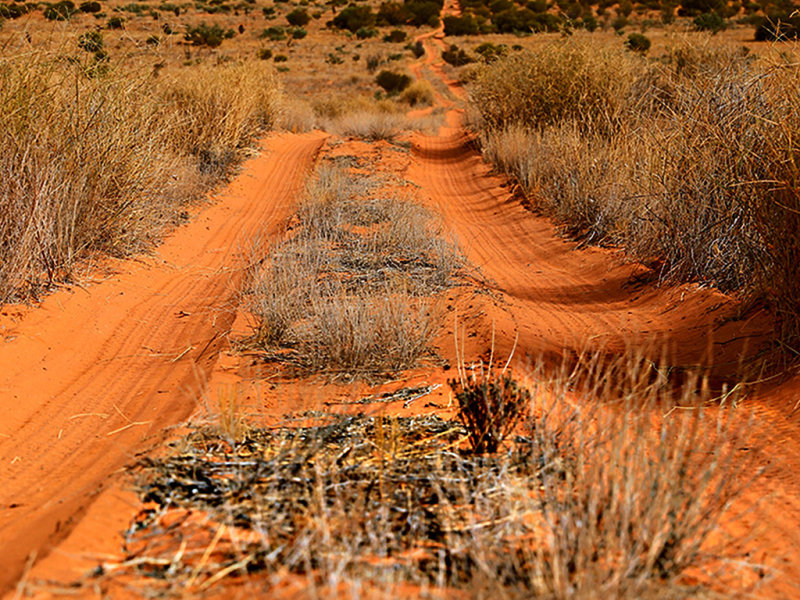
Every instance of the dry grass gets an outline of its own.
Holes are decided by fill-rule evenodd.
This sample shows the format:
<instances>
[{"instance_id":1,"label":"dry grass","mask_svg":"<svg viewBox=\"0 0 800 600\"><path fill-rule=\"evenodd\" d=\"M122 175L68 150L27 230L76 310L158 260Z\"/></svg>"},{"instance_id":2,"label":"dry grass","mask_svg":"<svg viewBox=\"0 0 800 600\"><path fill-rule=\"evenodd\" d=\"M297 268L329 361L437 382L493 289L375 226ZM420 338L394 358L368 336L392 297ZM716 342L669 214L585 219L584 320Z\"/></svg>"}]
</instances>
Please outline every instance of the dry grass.
<instances>
[{"instance_id":1,"label":"dry grass","mask_svg":"<svg viewBox=\"0 0 800 600\"><path fill-rule=\"evenodd\" d=\"M304 198L298 206L297 222L288 238L270 249L269 255L254 270L247 302L260 324L253 341L262 349L280 353L282 359L309 371L320 371L352 377L408 368L424 355L437 325L435 303L427 297L449 285L461 261L453 245L443 238L441 227L425 209L411 199L380 195L378 179L356 178L337 168L322 167L309 184Z\"/></svg>"},{"instance_id":2,"label":"dry grass","mask_svg":"<svg viewBox=\"0 0 800 600\"><path fill-rule=\"evenodd\" d=\"M544 369L531 373L530 394L522 406L522 423L495 454L474 454L466 442L471 433L458 422L429 417L336 416L319 412L297 415L307 425L243 430L234 439L211 428L200 429L176 446L170 457L140 462L138 484L143 499L151 503L126 532L125 562L105 564L81 583L109 587L117 578L142 594L176 595L200 593L223 580L265 594L300 578L305 596L325 598L344 592L355 597L395 597L399 590L462 595L469 598L682 598L735 597L748 590L729 586L739 575L756 570L737 558L733 503L753 478L735 452L742 441L723 411L701 409L708 397L699 378L683 386L641 375L643 362L620 360L612 366L619 384L610 389L600 367L608 357L586 357L578 366L544 380ZM666 412L676 401L695 410Z\"/></svg>"},{"instance_id":3,"label":"dry grass","mask_svg":"<svg viewBox=\"0 0 800 600\"><path fill-rule=\"evenodd\" d=\"M733 48L676 45L661 62L649 62L631 53L597 50L584 43L560 42L530 53L519 53L482 70L470 89L485 155L500 168L514 176L537 207L566 225L570 233L587 241L621 246L635 258L656 265L661 278L709 282L725 290L738 290L754 296L766 294L776 309L786 341L800 337L797 307L800 303L795 274L798 256L797 217L798 205L797 140L800 133L800 97L797 93L798 63L787 59L757 60Z\"/></svg>"},{"instance_id":4,"label":"dry grass","mask_svg":"<svg viewBox=\"0 0 800 600\"><path fill-rule=\"evenodd\" d=\"M175 222L183 206L195 198L226 171L255 133L270 125L277 84L269 66L246 64L204 68L181 76L154 78L149 69L130 67L104 71L95 63L83 63L44 53L29 53L0 61L0 143L4 149L0 161L0 301L36 292L39 288L69 276L77 262L98 251L119 255L142 250L156 240L167 224Z\"/></svg>"}]
</instances>

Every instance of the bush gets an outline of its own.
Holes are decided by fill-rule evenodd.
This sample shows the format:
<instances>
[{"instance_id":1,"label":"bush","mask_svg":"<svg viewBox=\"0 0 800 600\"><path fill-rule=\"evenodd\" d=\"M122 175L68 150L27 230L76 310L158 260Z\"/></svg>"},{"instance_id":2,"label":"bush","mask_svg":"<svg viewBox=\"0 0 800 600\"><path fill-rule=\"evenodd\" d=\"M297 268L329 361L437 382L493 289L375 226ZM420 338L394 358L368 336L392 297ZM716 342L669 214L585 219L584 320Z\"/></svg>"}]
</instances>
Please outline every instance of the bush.
<instances>
[{"instance_id":1,"label":"bush","mask_svg":"<svg viewBox=\"0 0 800 600\"><path fill-rule=\"evenodd\" d=\"M286 39L286 31L283 29L285 28L273 26L268 28L263 29L259 36L260 39L267 39L273 41L280 41Z\"/></svg>"},{"instance_id":2,"label":"bush","mask_svg":"<svg viewBox=\"0 0 800 600\"><path fill-rule=\"evenodd\" d=\"M411 51L415 58L421 58L425 53L425 48L422 42L418 40L411 47Z\"/></svg>"},{"instance_id":3,"label":"bush","mask_svg":"<svg viewBox=\"0 0 800 600\"><path fill-rule=\"evenodd\" d=\"M105 26L109 29L122 29L125 21L122 17L115 16L108 19Z\"/></svg>"},{"instance_id":4,"label":"bush","mask_svg":"<svg viewBox=\"0 0 800 600\"><path fill-rule=\"evenodd\" d=\"M272 50L268 48L260 48L257 52L257 57L261 60L268 60L272 58L273 54Z\"/></svg>"},{"instance_id":5,"label":"bush","mask_svg":"<svg viewBox=\"0 0 800 600\"><path fill-rule=\"evenodd\" d=\"M86 52L95 53L102 52L104 44L102 34L98 31L90 31L80 35L78 39L78 46Z\"/></svg>"},{"instance_id":6,"label":"bush","mask_svg":"<svg viewBox=\"0 0 800 600\"><path fill-rule=\"evenodd\" d=\"M456 67L465 65L475 61L462 49L459 49L456 45L452 44L448 49L442 52L442 57L444 61Z\"/></svg>"},{"instance_id":7,"label":"bush","mask_svg":"<svg viewBox=\"0 0 800 600\"><path fill-rule=\"evenodd\" d=\"M411 77L405 74L386 70L382 70L375 78L376 83L381 87L389 94L396 94L406 89L412 82Z\"/></svg>"},{"instance_id":8,"label":"bush","mask_svg":"<svg viewBox=\"0 0 800 600\"><path fill-rule=\"evenodd\" d=\"M307 35L307 30L303 28L299 27L298 27L292 30L292 39L297 39L295 40L304 39Z\"/></svg>"},{"instance_id":9,"label":"bush","mask_svg":"<svg viewBox=\"0 0 800 600\"><path fill-rule=\"evenodd\" d=\"M62 0L59 2L48 6L44 11L44 17L49 20L56 20L61 21L68 20L76 11L75 4L70 0Z\"/></svg>"},{"instance_id":10,"label":"bush","mask_svg":"<svg viewBox=\"0 0 800 600\"><path fill-rule=\"evenodd\" d=\"M458 416L467 431L469 440L474 452L478 454L495 453L524 415L530 410L531 394L527 389L522 388L507 374L494 379L490 372L464 381L450 380L449 384L458 402L459 411Z\"/></svg>"},{"instance_id":11,"label":"bush","mask_svg":"<svg viewBox=\"0 0 800 600\"><path fill-rule=\"evenodd\" d=\"M279 54L274 56L273 60L277 63L287 62L289 58L285 55L283 54Z\"/></svg>"},{"instance_id":12,"label":"bush","mask_svg":"<svg viewBox=\"0 0 800 600\"><path fill-rule=\"evenodd\" d=\"M475 53L481 56L484 61L491 62L503 56L507 53L507 46L503 45L496 45L489 42L484 42L475 48Z\"/></svg>"},{"instance_id":13,"label":"bush","mask_svg":"<svg viewBox=\"0 0 800 600\"><path fill-rule=\"evenodd\" d=\"M625 46L632 51L644 54L649 51L651 44L651 40L645 35L638 33L631 33L628 37L625 43Z\"/></svg>"},{"instance_id":14,"label":"bush","mask_svg":"<svg viewBox=\"0 0 800 600\"><path fill-rule=\"evenodd\" d=\"M359 29L363 29L371 27L375 24L375 16L369 6L359 6L351 5L344 9L339 14L335 16L332 22L335 27L348 30L355 34Z\"/></svg>"},{"instance_id":15,"label":"bush","mask_svg":"<svg viewBox=\"0 0 800 600\"><path fill-rule=\"evenodd\" d=\"M102 8L100 3L96 1L90 0L91 1L82 2L79 6L79 11L85 13L97 13L101 12Z\"/></svg>"},{"instance_id":16,"label":"bush","mask_svg":"<svg viewBox=\"0 0 800 600\"><path fill-rule=\"evenodd\" d=\"M15 19L21 17L29 11L29 5L21 4L0 4L0 19Z\"/></svg>"},{"instance_id":17,"label":"bush","mask_svg":"<svg viewBox=\"0 0 800 600\"><path fill-rule=\"evenodd\" d=\"M408 104L412 107L423 106L431 106L434 102L434 93L432 88L428 82L424 81L415 81L406 88L400 96L400 100Z\"/></svg>"},{"instance_id":18,"label":"bush","mask_svg":"<svg viewBox=\"0 0 800 600\"><path fill-rule=\"evenodd\" d=\"M727 22L723 17L716 13L705 13L698 16L693 20L694 28L699 31L709 31L715 34L727 28Z\"/></svg>"},{"instance_id":19,"label":"bush","mask_svg":"<svg viewBox=\"0 0 800 600\"><path fill-rule=\"evenodd\" d=\"M149 46L153 46L155 47L160 45L161 41L158 35L152 35L145 39L145 44Z\"/></svg>"},{"instance_id":20,"label":"bush","mask_svg":"<svg viewBox=\"0 0 800 600\"><path fill-rule=\"evenodd\" d=\"M194 27L186 25L186 33L183 35L185 40L196 46L207 46L213 48L219 47L224 40L234 36L233 30L226 30L217 24L209 25L202 21L200 24Z\"/></svg>"},{"instance_id":21,"label":"bush","mask_svg":"<svg viewBox=\"0 0 800 600\"><path fill-rule=\"evenodd\" d=\"M305 9L301 8L296 8L290 12L286 15L286 19L289 24L295 27L303 27L309 23L311 19L308 13Z\"/></svg>"},{"instance_id":22,"label":"bush","mask_svg":"<svg viewBox=\"0 0 800 600\"><path fill-rule=\"evenodd\" d=\"M368 39L376 37L378 35L378 31L373 28L361 28L356 31L356 38L360 40Z\"/></svg>"},{"instance_id":23,"label":"bush","mask_svg":"<svg viewBox=\"0 0 800 600\"><path fill-rule=\"evenodd\" d=\"M476 35L481 32L478 23L474 16L470 14L466 14L462 16L445 16L443 19L445 35L450 36L455 36Z\"/></svg>"},{"instance_id":24,"label":"bush","mask_svg":"<svg viewBox=\"0 0 800 600\"><path fill-rule=\"evenodd\" d=\"M406 31L395 29L383 37L383 41L389 43L401 43L405 41L407 37Z\"/></svg>"}]
</instances>

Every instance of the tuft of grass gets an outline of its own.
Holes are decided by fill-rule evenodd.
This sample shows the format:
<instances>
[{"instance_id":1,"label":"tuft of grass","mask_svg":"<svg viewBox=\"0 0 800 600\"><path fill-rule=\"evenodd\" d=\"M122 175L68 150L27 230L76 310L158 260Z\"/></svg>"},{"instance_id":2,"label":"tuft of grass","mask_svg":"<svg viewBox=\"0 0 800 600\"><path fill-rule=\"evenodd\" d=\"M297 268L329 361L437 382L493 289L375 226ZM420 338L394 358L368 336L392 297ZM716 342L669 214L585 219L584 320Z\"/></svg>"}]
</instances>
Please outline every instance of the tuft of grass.
<instances>
[{"instance_id":1,"label":"tuft of grass","mask_svg":"<svg viewBox=\"0 0 800 600\"><path fill-rule=\"evenodd\" d=\"M436 309L428 295L449 285L460 263L454 247L442 238L441 228L427 211L412 200L381 196L374 191L377 181L356 179L335 168L321 168L308 186L304 200L297 206L297 226L286 240L274 246L262 263L254 269L247 303L260 322L252 342L265 351L277 354L303 370L358 377L400 370L413 366L425 353L436 326Z\"/></svg>"},{"instance_id":2,"label":"tuft of grass","mask_svg":"<svg viewBox=\"0 0 800 600\"><path fill-rule=\"evenodd\" d=\"M746 571L758 572L760 565L747 566L736 549L734 504L753 477L736 456L739 439L725 413L703 410L697 380L682 388L656 380L644 383L638 370L617 364L618 383L611 398L598 360L588 356L586 363L545 380L537 369L521 405L523 419L501 453L476 454L465 443L469 434L460 423L429 416L409 418L311 413L296 416L304 425L287 424L272 429L245 428L236 439L207 427L196 430L168 456L139 463L137 487L150 508L139 513L125 535L125 556L136 550L135 560L105 564L83 580L82 585L111 584L120 576L157 596L183 594L194 585L203 591L224 579L268 591L299 580L321 598L345 591L378 591L385 597L413 585L426 592L482 598L494 593L513 599L539 597L570 600L601 597L631 599L731 597L746 590L728 586ZM695 410L664 412L677 401ZM597 399L615 399L614 405L598 406Z\"/></svg>"},{"instance_id":3,"label":"tuft of grass","mask_svg":"<svg viewBox=\"0 0 800 600\"><path fill-rule=\"evenodd\" d=\"M251 64L204 67L154 80L149 68L87 70L81 61L58 61L43 52L4 58L0 67L0 143L4 148L0 161L0 301L31 294L52 283L69 277L76 264L96 251L120 255L143 250L157 239L160 231L176 220L186 202L194 200L229 167L256 133L271 124L277 84L271 70Z\"/></svg>"}]
</instances>

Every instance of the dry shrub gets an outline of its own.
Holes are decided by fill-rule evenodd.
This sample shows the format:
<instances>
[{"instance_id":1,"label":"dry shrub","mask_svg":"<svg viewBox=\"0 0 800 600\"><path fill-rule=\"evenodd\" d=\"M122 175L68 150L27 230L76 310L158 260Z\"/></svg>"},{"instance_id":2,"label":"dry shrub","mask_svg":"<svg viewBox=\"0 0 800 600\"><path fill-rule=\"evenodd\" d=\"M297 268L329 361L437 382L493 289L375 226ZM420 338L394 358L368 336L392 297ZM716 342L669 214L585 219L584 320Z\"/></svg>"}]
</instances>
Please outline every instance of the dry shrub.
<instances>
[{"instance_id":1,"label":"dry shrub","mask_svg":"<svg viewBox=\"0 0 800 600\"><path fill-rule=\"evenodd\" d=\"M399 99L412 107L431 106L434 102L434 92L430 82L417 80L415 81L401 93Z\"/></svg>"},{"instance_id":2,"label":"dry shrub","mask_svg":"<svg viewBox=\"0 0 800 600\"><path fill-rule=\"evenodd\" d=\"M138 483L143 499L151 503L126 532L125 563L107 564L85 580L87 587L122 575L150 594L184 594L194 586L201 591L226 577L263 594L299 575L310 597L379 592L387 598L411 584L421 590L470 597L581 599L608 598L639 599L733 597L746 590L725 587L739 574L752 569L735 552L733 502L753 477L736 453L742 441L723 412L701 409L708 397L699 379L682 387L665 380L642 378L643 362L624 359L610 366L618 375L610 397L599 365L608 363L606 357L588 357L578 366L543 380L544 368L535 371L516 434L495 454L476 454L465 445L469 434L459 423L430 416L407 418L332 415L318 412L297 415L309 425L248 430L235 442L207 427L191 434L172 456L141 462ZM664 412L677 401L695 410ZM202 518L185 518L182 526L176 517L188 510Z\"/></svg>"},{"instance_id":3,"label":"dry shrub","mask_svg":"<svg viewBox=\"0 0 800 600\"><path fill-rule=\"evenodd\" d=\"M426 297L449 285L461 261L453 245L444 239L442 228L423 207L412 200L380 195L376 179L357 179L336 168L322 167L308 185L304 199L299 203L295 225L289 238L274 246L261 264L254 271L247 302L260 323L253 340L261 349L274 353L283 350L282 359L305 370L354 377L408 368L424 355L437 323L435 304Z\"/></svg>"},{"instance_id":4,"label":"dry shrub","mask_svg":"<svg viewBox=\"0 0 800 600\"><path fill-rule=\"evenodd\" d=\"M575 121L583 130L609 130L625 119L638 94L640 80L647 75L644 60L618 47L599 47L590 43L571 40L567 42L551 43L537 50L514 53L489 65L476 75L470 90L471 101L478 107L488 127L501 129L507 125L518 124L534 127Z\"/></svg>"},{"instance_id":5,"label":"dry shrub","mask_svg":"<svg viewBox=\"0 0 800 600\"><path fill-rule=\"evenodd\" d=\"M324 126L325 130L339 136L359 138L370 140L390 140L397 136L403 129L406 121L403 115L381 112L359 111L344 114L334 119L328 120Z\"/></svg>"},{"instance_id":6,"label":"dry shrub","mask_svg":"<svg viewBox=\"0 0 800 600\"><path fill-rule=\"evenodd\" d=\"M118 255L141 250L155 240L164 226L176 219L182 205L195 198L225 169L256 132L271 123L271 99L277 87L270 70L250 64L188 70L171 77L153 78L150 69L133 67L105 72L40 52L4 58L0 66L0 171L0 301L34 292L40 287L69 276L76 263L97 250Z\"/></svg>"},{"instance_id":7,"label":"dry shrub","mask_svg":"<svg viewBox=\"0 0 800 600\"><path fill-rule=\"evenodd\" d=\"M539 208L566 225L569 232L590 242L620 245L637 259L659 265L659 276L679 280L696 280L753 295L767 294L775 306L786 341L800 337L800 295L795 274L800 253L797 232L797 140L800 135L800 97L797 93L798 62L759 63L737 50L679 45L670 50L663 64L644 65L643 59L600 50L589 60L586 47L566 41L541 51L500 60L485 69L471 89L474 115L470 121L480 130L485 156L503 170L513 175Z\"/></svg>"}]
</instances>

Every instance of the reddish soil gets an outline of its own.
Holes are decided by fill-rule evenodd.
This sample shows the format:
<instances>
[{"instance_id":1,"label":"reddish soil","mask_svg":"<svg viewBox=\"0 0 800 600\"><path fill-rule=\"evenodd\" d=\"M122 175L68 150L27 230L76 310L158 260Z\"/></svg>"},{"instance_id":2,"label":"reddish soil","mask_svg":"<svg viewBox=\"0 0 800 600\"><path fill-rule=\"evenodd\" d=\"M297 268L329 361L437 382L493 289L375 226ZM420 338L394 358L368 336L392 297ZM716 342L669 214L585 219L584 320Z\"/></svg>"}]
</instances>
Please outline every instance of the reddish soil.
<instances>
[{"instance_id":1,"label":"reddish soil","mask_svg":"<svg viewBox=\"0 0 800 600\"><path fill-rule=\"evenodd\" d=\"M75 525L109 477L138 453L162 439L163 428L182 422L191 413L233 321L239 279L249 246L259 232L267 234L284 218L325 137L319 134L272 137L260 157L252 161L213 206L201 212L191 224L175 232L151 258L114 264L118 272L100 284L55 293L34 309L3 308L0 332L0 391L4 412L0 434L0 591L7 591L18 580L31 551L42 557Z\"/></svg>"},{"instance_id":2,"label":"reddish soil","mask_svg":"<svg viewBox=\"0 0 800 600\"><path fill-rule=\"evenodd\" d=\"M162 440L164 428L188 418L207 388L234 385L236 395L268 421L293 410L363 393L362 387L325 386L305 381L270 389L244 359L225 351L230 328L246 331L246 315L235 316L241 250L258 231L274 235L324 139L320 134L271 137L265 154L250 163L217 204L200 213L191 224L175 233L152 259L116 264L119 274L86 290L56 293L34 310L6 309L0 328L7 341L0 347L0 397L8 399L0 436L0 468L5 485L0 493L0 591L8 591L21 576L29 553L38 551L38 561L28 576L41 579L69 577L92 563L79 557L89 549L93 557L117 551L118 534L135 511L133 498L119 490L119 479L110 476L132 458ZM452 293L448 298L447 322L438 343L443 358L454 360L454 325L465 332L466 358L513 355L520 372L538 355L557 361L589 348L618 352L633 350L648 355L659 344L668 346L672 366L707 365L720 380L737 372L740 354L750 355L769 334L768 315L754 310L742 317L736 299L693 285L660 287L647 280L645 267L625 263L615 252L604 249L577 249L548 221L524 207L505 180L492 174L459 124L460 114L453 101L465 93L455 82L447 81L429 35L422 38L429 52L415 69L420 76L433 71L447 86L451 99L437 92L438 102L451 107L447 123L438 136L413 135L411 156L391 166L420 187L422 199L438 211L479 273L480 294ZM751 438L742 441L743 456L768 469L745 500L765 499L735 527L755 531L748 545L751 560L781 570L760 596L766 598L800 597L800 430L800 379L750 389L740 414L755 416ZM404 382L443 382L449 373L437 367L409 374ZM349 142L346 152L390 154L383 145ZM443 389L432 399L447 402ZM109 480L115 485L98 496Z\"/></svg>"}]
</instances>

